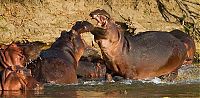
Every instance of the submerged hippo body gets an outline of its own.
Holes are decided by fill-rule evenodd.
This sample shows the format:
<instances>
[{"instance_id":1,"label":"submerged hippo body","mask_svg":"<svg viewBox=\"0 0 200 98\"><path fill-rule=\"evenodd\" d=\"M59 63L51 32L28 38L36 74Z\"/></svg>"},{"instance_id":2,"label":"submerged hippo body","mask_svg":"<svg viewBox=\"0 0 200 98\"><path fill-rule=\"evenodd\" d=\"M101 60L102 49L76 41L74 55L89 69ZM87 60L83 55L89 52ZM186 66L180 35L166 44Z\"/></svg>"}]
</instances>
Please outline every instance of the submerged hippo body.
<instances>
[{"instance_id":1,"label":"submerged hippo body","mask_svg":"<svg viewBox=\"0 0 200 98\"><path fill-rule=\"evenodd\" d=\"M19 68L19 67L14 71L7 68L2 71L1 72L1 90L5 91L10 90L38 90L43 89L43 88L42 84L41 84L32 77L31 72L29 69L23 68Z\"/></svg>"},{"instance_id":2,"label":"submerged hippo body","mask_svg":"<svg viewBox=\"0 0 200 98\"><path fill-rule=\"evenodd\" d=\"M34 77L39 81L44 83L45 82L62 83L69 84L73 83L77 83L76 68L77 70L77 63L83 53L84 49L84 45L82 40L80 34L89 31L93 28L91 24L85 21L77 22L76 23L69 32L63 31L65 32L62 32L60 37L54 42L50 48L46 50L41 52L40 56L37 60L27 66L32 70L33 76Z\"/></svg>"},{"instance_id":3,"label":"submerged hippo body","mask_svg":"<svg viewBox=\"0 0 200 98\"><path fill-rule=\"evenodd\" d=\"M135 36L132 36L128 34L124 35L124 34L125 33L121 32L120 27L116 25L114 21L110 19L110 15L104 10L99 9L89 13L92 18L97 20L98 24L101 27L96 27L92 32L96 41L99 45L103 53L105 58L109 61L107 67L113 72L126 78L133 79L143 79L148 78L155 77L168 74L173 71L180 67L180 66L183 62L186 56L186 50L184 44L178 39L172 35L166 32L150 31L152 32L144 32Z\"/></svg>"},{"instance_id":4,"label":"submerged hippo body","mask_svg":"<svg viewBox=\"0 0 200 98\"><path fill-rule=\"evenodd\" d=\"M106 67L103 60L101 59L92 59L94 60L83 59L85 60L81 60L77 63L79 63L79 65L77 69L77 74L80 78L87 79L101 79L105 78L106 72Z\"/></svg>"}]
</instances>

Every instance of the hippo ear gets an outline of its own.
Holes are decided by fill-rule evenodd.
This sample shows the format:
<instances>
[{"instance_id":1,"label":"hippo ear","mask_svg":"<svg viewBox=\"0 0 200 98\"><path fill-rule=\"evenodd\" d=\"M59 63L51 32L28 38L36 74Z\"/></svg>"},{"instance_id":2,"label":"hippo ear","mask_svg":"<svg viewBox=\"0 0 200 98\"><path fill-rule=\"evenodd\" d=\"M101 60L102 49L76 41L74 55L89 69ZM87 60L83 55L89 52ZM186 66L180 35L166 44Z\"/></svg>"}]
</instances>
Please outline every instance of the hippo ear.
<instances>
[{"instance_id":1,"label":"hippo ear","mask_svg":"<svg viewBox=\"0 0 200 98\"><path fill-rule=\"evenodd\" d=\"M61 36L66 36L67 33L69 33L65 30L64 30L62 31L61 32Z\"/></svg>"}]
</instances>

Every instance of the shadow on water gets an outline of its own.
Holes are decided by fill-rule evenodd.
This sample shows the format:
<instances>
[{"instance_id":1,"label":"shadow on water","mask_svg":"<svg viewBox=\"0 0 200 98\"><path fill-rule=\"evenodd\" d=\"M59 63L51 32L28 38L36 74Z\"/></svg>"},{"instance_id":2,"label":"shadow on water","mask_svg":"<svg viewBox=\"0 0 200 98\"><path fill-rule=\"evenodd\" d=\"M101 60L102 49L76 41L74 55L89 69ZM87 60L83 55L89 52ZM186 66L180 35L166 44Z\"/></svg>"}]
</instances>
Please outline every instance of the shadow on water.
<instances>
[{"instance_id":1,"label":"shadow on water","mask_svg":"<svg viewBox=\"0 0 200 98\"><path fill-rule=\"evenodd\" d=\"M91 98L99 97L103 98L118 97L199 97L200 95L200 83L198 79L198 82L184 83L156 83L152 82L136 81L125 80L122 82L118 82L108 83L101 81L89 81L85 82L75 85L65 85L51 84L47 84L45 85L45 89L40 91L5 91L2 95L2 97L18 97L22 98L22 97L26 98L35 97L33 98L43 97L48 98L59 97L63 97L68 98L68 97L72 98L93 97Z\"/></svg>"}]
</instances>

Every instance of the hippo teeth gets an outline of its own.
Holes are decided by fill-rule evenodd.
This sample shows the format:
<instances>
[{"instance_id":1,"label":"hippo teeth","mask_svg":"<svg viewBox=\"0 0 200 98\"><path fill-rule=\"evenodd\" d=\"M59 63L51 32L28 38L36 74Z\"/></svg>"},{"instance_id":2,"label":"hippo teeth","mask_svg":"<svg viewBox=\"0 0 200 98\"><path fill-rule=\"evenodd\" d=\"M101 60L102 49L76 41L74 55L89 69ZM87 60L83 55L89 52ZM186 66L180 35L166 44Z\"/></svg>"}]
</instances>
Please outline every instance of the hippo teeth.
<instances>
[{"instance_id":1,"label":"hippo teeth","mask_svg":"<svg viewBox=\"0 0 200 98\"><path fill-rule=\"evenodd\" d=\"M101 26L101 23L99 22L98 21L97 26Z\"/></svg>"},{"instance_id":2,"label":"hippo teeth","mask_svg":"<svg viewBox=\"0 0 200 98\"><path fill-rule=\"evenodd\" d=\"M92 19L95 19L97 22L97 26L101 26L101 21L99 17L97 16L99 15L94 15L93 14Z\"/></svg>"}]
</instances>

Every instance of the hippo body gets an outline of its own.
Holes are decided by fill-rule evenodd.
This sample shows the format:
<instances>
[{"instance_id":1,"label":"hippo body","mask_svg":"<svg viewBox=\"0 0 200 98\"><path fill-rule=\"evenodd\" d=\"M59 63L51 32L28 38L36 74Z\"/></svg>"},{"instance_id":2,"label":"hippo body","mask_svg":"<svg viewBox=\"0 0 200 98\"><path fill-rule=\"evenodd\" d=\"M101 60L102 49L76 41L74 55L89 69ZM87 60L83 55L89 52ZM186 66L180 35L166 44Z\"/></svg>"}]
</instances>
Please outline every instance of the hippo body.
<instances>
[{"instance_id":1,"label":"hippo body","mask_svg":"<svg viewBox=\"0 0 200 98\"><path fill-rule=\"evenodd\" d=\"M149 33L145 32L145 34L141 34L133 37L134 36L125 36L123 41L124 41L119 48L117 47L111 51L114 52L108 57L112 57L113 61L115 62L116 66L124 66L124 68L122 67L118 67L118 71L123 75L128 78L144 79L145 78L158 76L168 74L174 70L176 70L182 63L185 56L185 51L184 46L179 40L168 34L159 32L153 32Z\"/></svg>"},{"instance_id":2,"label":"hippo body","mask_svg":"<svg viewBox=\"0 0 200 98\"><path fill-rule=\"evenodd\" d=\"M170 34L167 32L156 31L144 32L137 35L133 36L129 34L124 34L119 26L109 17L108 13L103 10L99 10L99 9L89 13L92 18L97 20L98 24L99 27L96 27L92 32L96 41L101 49L104 55L104 58L108 60L108 62L107 67L114 73L129 79L143 79L155 77L168 74L174 71L179 68L182 64L186 56L186 50L184 44L178 39L174 36Z\"/></svg>"},{"instance_id":3,"label":"hippo body","mask_svg":"<svg viewBox=\"0 0 200 98\"><path fill-rule=\"evenodd\" d=\"M43 89L43 88L42 84L41 84L32 77L31 72L31 71L25 68L20 68L22 69L18 69L14 71L9 69L6 69L1 72L1 90L5 91L10 90L38 90Z\"/></svg>"},{"instance_id":4,"label":"hippo body","mask_svg":"<svg viewBox=\"0 0 200 98\"><path fill-rule=\"evenodd\" d=\"M91 29L93 28L91 24L85 21L77 22L76 23L69 32L64 31L62 32L60 37L55 41L49 49L42 51L39 58L32 63L28 65L28 68L30 68L33 74L33 78L34 76L39 82L48 83L49 83L70 84L79 82L78 81L77 78L76 71L78 64L78 62L84 51L84 44L81 38L81 33L87 32Z\"/></svg>"}]
</instances>

